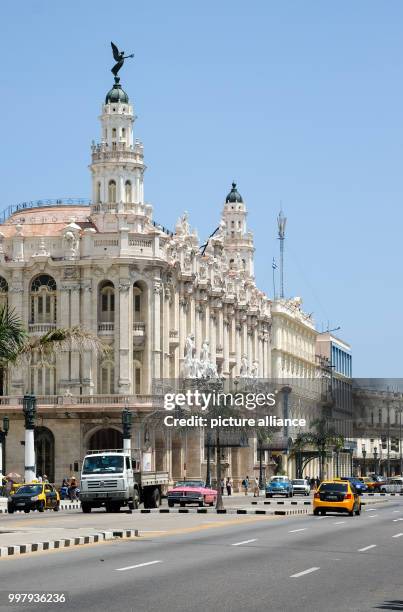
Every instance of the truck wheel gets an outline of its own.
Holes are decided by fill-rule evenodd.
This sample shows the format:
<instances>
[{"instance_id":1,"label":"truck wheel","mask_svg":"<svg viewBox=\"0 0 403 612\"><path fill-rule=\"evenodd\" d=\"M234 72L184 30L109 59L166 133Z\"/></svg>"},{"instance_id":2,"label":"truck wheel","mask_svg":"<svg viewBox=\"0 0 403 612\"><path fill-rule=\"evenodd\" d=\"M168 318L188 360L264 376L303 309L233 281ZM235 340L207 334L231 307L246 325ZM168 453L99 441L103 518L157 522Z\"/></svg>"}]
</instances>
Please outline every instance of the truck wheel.
<instances>
[{"instance_id":1,"label":"truck wheel","mask_svg":"<svg viewBox=\"0 0 403 612\"><path fill-rule=\"evenodd\" d=\"M120 503L118 502L116 502L112 504L112 512L117 513L121 512L120 511Z\"/></svg>"},{"instance_id":2,"label":"truck wheel","mask_svg":"<svg viewBox=\"0 0 403 612\"><path fill-rule=\"evenodd\" d=\"M85 513L90 513L92 509L91 505L88 503L84 502L83 501L81 505L82 509L82 512Z\"/></svg>"},{"instance_id":3,"label":"truck wheel","mask_svg":"<svg viewBox=\"0 0 403 612\"><path fill-rule=\"evenodd\" d=\"M151 501L150 507L153 508L157 508L160 506L161 502L161 497L160 492L158 488L155 488L152 493L151 496L150 503Z\"/></svg>"},{"instance_id":4,"label":"truck wheel","mask_svg":"<svg viewBox=\"0 0 403 612\"><path fill-rule=\"evenodd\" d=\"M168 500L168 507L174 507L174 501L170 500Z\"/></svg>"}]
</instances>

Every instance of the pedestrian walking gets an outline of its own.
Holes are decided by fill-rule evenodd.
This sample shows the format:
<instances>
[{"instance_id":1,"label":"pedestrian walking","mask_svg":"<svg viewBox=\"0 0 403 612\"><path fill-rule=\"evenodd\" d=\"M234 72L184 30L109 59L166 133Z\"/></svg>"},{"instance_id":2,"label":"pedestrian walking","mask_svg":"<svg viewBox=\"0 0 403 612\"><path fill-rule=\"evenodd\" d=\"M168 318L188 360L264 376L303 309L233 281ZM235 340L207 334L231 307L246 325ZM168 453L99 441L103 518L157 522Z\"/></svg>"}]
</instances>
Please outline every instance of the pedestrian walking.
<instances>
[{"instance_id":1,"label":"pedestrian walking","mask_svg":"<svg viewBox=\"0 0 403 612\"><path fill-rule=\"evenodd\" d=\"M230 496L231 496L232 492L232 482L230 478L231 477L228 477L226 483L227 495Z\"/></svg>"},{"instance_id":2,"label":"pedestrian walking","mask_svg":"<svg viewBox=\"0 0 403 612\"><path fill-rule=\"evenodd\" d=\"M257 477L255 477L254 482L254 497L258 497L260 496L260 492L259 481Z\"/></svg>"},{"instance_id":3,"label":"pedestrian walking","mask_svg":"<svg viewBox=\"0 0 403 612\"><path fill-rule=\"evenodd\" d=\"M224 479L221 479L220 488L221 486L221 494L224 495L225 482Z\"/></svg>"},{"instance_id":4,"label":"pedestrian walking","mask_svg":"<svg viewBox=\"0 0 403 612\"><path fill-rule=\"evenodd\" d=\"M320 480L319 476L317 476L315 481L316 489L318 489L321 481Z\"/></svg>"},{"instance_id":5,"label":"pedestrian walking","mask_svg":"<svg viewBox=\"0 0 403 612\"><path fill-rule=\"evenodd\" d=\"M245 476L247 477L242 481L242 486L244 489L245 496L249 495L248 494L249 482L249 476Z\"/></svg>"}]
</instances>

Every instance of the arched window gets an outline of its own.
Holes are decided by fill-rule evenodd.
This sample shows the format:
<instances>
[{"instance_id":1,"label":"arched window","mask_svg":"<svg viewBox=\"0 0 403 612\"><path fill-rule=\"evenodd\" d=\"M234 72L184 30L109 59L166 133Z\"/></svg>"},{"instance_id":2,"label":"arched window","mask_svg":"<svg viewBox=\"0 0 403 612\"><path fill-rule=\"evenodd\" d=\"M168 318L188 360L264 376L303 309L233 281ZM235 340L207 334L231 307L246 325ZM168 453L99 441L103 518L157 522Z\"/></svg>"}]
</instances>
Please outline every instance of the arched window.
<instances>
[{"instance_id":1,"label":"arched window","mask_svg":"<svg viewBox=\"0 0 403 612\"><path fill-rule=\"evenodd\" d=\"M136 283L133 288L133 321L136 322L143 321L142 314L143 309L142 298L142 290Z\"/></svg>"},{"instance_id":2,"label":"arched window","mask_svg":"<svg viewBox=\"0 0 403 612\"><path fill-rule=\"evenodd\" d=\"M45 324L52 327L56 327L57 307L57 301L56 292L57 286L55 280L50 276L46 274L41 274L32 280L30 291L30 324ZM47 330L39 330L43 331Z\"/></svg>"},{"instance_id":3,"label":"arched window","mask_svg":"<svg viewBox=\"0 0 403 612\"><path fill-rule=\"evenodd\" d=\"M108 186L108 199L109 203L116 203L116 183L114 180L110 180Z\"/></svg>"},{"instance_id":4,"label":"arched window","mask_svg":"<svg viewBox=\"0 0 403 612\"><path fill-rule=\"evenodd\" d=\"M115 429L111 428L104 428L95 432L90 438L88 444L88 450L123 449L123 437L121 432Z\"/></svg>"},{"instance_id":5,"label":"arched window","mask_svg":"<svg viewBox=\"0 0 403 612\"><path fill-rule=\"evenodd\" d=\"M96 189L96 203L101 203L101 183L99 182L97 182Z\"/></svg>"},{"instance_id":6,"label":"arched window","mask_svg":"<svg viewBox=\"0 0 403 612\"><path fill-rule=\"evenodd\" d=\"M46 427L41 426L39 427L35 427L34 434L35 455L36 463L36 472L38 476L42 476L46 475L50 483L55 481L55 445L53 433Z\"/></svg>"},{"instance_id":7,"label":"arched window","mask_svg":"<svg viewBox=\"0 0 403 612\"><path fill-rule=\"evenodd\" d=\"M116 139L117 131L116 133L116 128L112 128L112 139Z\"/></svg>"},{"instance_id":8,"label":"arched window","mask_svg":"<svg viewBox=\"0 0 403 612\"><path fill-rule=\"evenodd\" d=\"M135 394L139 394L141 393L142 385L142 366L141 361L140 361L136 359L133 362L133 389Z\"/></svg>"},{"instance_id":9,"label":"arched window","mask_svg":"<svg viewBox=\"0 0 403 612\"><path fill-rule=\"evenodd\" d=\"M108 360L101 362L99 369L99 382L98 386L100 394L107 395L114 393L114 365L112 361Z\"/></svg>"},{"instance_id":10,"label":"arched window","mask_svg":"<svg viewBox=\"0 0 403 612\"><path fill-rule=\"evenodd\" d=\"M122 140L123 139L127 138L126 137L126 132L124 126L121 131Z\"/></svg>"},{"instance_id":11,"label":"arched window","mask_svg":"<svg viewBox=\"0 0 403 612\"><path fill-rule=\"evenodd\" d=\"M34 353L30 367L30 392L35 395L54 395L56 392L56 367L55 358L48 357L46 361L40 359L38 355Z\"/></svg>"},{"instance_id":12,"label":"arched window","mask_svg":"<svg viewBox=\"0 0 403 612\"><path fill-rule=\"evenodd\" d=\"M8 297L8 284L4 277L0 276L0 307L3 306L7 305Z\"/></svg>"},{"instance_id":13,"label":"arched window","mask_svg":"<svg viewBox=\"0 0 403 612\"><path fill-rule=\"evenodd\" d=\"M99 292L99 308L98 319L100 323L113 323L115 314L115 297L114 286L111 281L105 281L100 285Z\"/></svg>"},{"instance_id":14,"label":"arched window","mask_svg":"<svg viewBox=\"0 0 403 612\"><path fill-rule=\"evenodd\" d=\"M130 181L128 179L125 184L125 199L126 203L132 203L132 185Z\"/></svg>"}]
</instances>

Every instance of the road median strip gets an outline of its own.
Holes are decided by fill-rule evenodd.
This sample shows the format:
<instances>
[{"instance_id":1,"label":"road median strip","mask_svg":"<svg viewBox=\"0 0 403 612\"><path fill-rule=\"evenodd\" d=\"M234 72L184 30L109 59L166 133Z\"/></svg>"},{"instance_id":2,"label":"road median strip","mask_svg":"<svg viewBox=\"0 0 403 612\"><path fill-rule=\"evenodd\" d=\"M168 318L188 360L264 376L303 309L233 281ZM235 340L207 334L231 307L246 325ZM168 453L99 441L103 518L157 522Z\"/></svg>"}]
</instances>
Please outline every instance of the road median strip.
<instances>
[{"instance_id":1,"label":"road median strip","mask_svg":"<svg viewBox=\"0 0 403 612\"><path fill-rule=\"evenodd\" d=\"M29 553L40 552L53 549L59 549L90 544L99 543L116 539L127 539L135 537L139 537L139 530L125 530L102 531L86 535L81 535L77 537L49 540L33 543L16 545L0 546L0 558L22 555Z\"/></svg>"},{"instance_id":2,"label":"road median strip","mask_svg":"<svg viewBox=\"0 0 403 612\"><path fill-rule=\"evenodd\" d=\"M221 509L209 508L156 508L152 509L140 509L132 511L134 515L135 513L145 514L166 514L170 513L189 514L227 514L250 515L287 515L308 514L309 510L306 508L292 508L279 510L269 509L271 510L228 508Z\"/></svg>"}]
</instances>

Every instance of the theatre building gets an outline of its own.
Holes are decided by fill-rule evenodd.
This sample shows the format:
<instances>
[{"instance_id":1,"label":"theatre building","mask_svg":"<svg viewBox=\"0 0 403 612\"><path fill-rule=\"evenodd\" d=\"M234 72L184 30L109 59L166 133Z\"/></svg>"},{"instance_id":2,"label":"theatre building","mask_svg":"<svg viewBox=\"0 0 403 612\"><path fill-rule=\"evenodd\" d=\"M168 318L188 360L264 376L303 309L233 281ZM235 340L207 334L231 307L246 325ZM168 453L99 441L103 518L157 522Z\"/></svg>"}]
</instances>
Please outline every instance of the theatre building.
<instances>
[{"instance_id":1,"label":"theatre building","mask_svg":"<svg viewBox=\"0 0 403 612\"><path fill-rule=\"evenodd\" d=\"M104 358L89 352L64 351L47 364L34 358L28 365L0 372L1 414L10 416L10 427L5 446L5 471L24 472L22 396L26 393L36 394L38 410L35 433L37 471L57 483L74 473L87 449L122 448L121 411L126 407L134 412L132 448L152 450L152 469L169 471L171 478L206 476L206 453L203 431L188 433L155 426L149 415L153 412L152 381L156 379L179 379L183 373L187 339L192 333L196 357L207 340L211 359L221 377L234 379L242 374L258 379L280 374L281 367L295 367L299 376L305 363L313 375L315 334L312 323L307 324L302 343L294 343L301 354L294 359L285 344L298 327L290 322L295 313L296 320L302 321L299 306L278 305L276 319L284 311L288 329L283 334L276 325L276 354L271 358L271 302L255 284L253 234L248 230L246 205L234 182L218 211L211 228L219 227L203 250L185 212L171 232L154 220L152 206L145 201L143 144L133 136L134 108L117 77L101 108L99 142L91 147L92 201L60 200L24 203L6 210L0 229L0 300L15 309L30 334L43 334L55 328L79 325L102 338L112 348ZM247 474L255 477L258 461L255 441L251 440L247 448L224 448L221 458L225 476L230 475L236 484ZM265 468L270 472L270 459L265 452Z\"/></svg>"}]
</instances>

